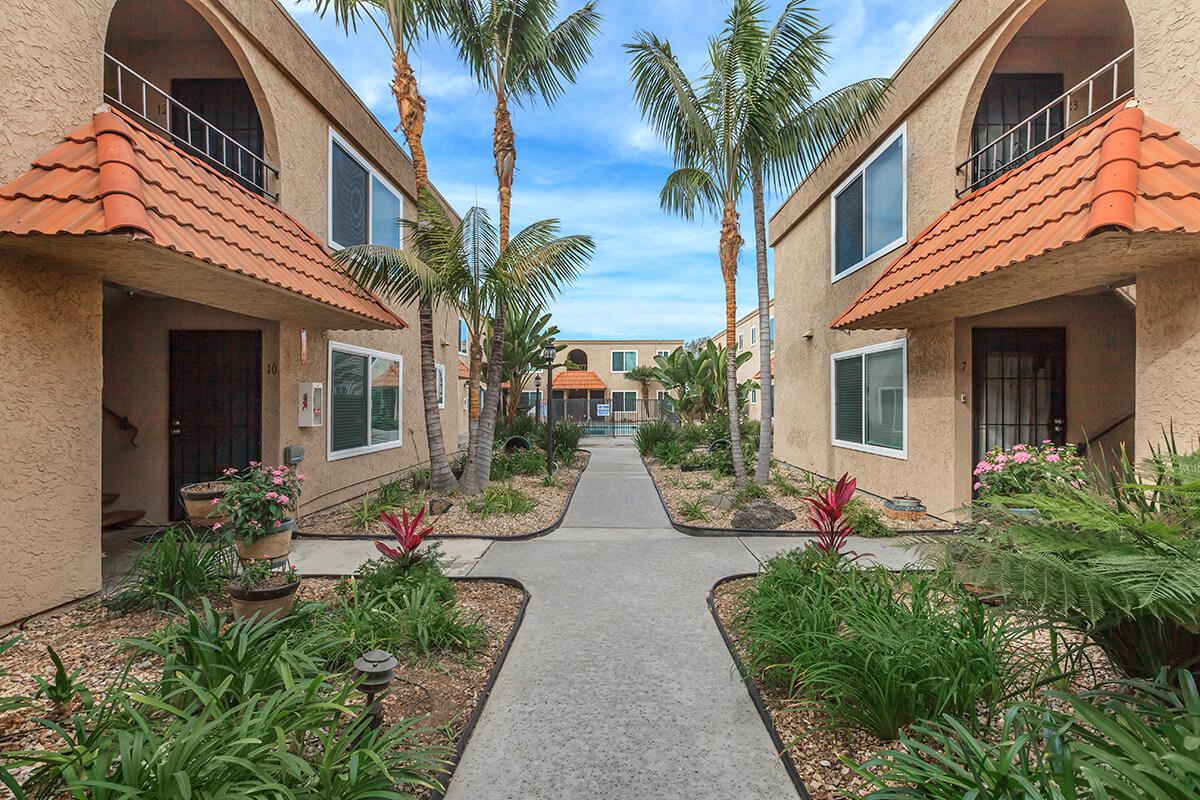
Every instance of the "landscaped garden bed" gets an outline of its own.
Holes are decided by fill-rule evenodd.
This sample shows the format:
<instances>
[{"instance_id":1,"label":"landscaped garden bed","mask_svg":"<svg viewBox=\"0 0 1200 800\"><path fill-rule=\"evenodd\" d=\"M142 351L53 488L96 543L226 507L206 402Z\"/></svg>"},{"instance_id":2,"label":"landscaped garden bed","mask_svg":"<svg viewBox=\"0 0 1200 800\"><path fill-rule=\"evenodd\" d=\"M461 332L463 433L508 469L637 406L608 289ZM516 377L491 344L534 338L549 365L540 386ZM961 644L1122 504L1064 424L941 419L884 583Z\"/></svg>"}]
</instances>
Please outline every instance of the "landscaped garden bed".
<instances>
[{"instance_id":1,"label":"landscaped garden bed","mask_svg":"<svg viewBox=\"0 0 1200 800\"><path fill-rule=\"evenodd\" d=\"M447 579L434 552L416 550L423 532L414 525L384 557L368 564L353 578L303 577L291 614L234 622L225 590L237 568L232 546L167 535L148 544L122 588L110 596L30 619L0 642L0 784L33 797L84 791L82 781L101 779L141 796L174 796L186 786L197 796L241 796L272 781L308 797L380 796L391 790L425 797L444 785L452 769L461 735L482 703L520 617L526 595L518 586L500 581ZM377 731L369 726L354 660L377 648L394 654L399 663L381 701L382 724ZM167 578L147 580L156 567L168 567L181 599L154 592ZM139 747L156 755L151 763L130 760Z\"/></svg>"},{"instance_id":2,"label":"landscaped garden bed","mask_svg":"<svg viewBox=\"0 0 1200 800\"><path fill-rule=\"evenodd\" d=\"M810 533L814 530L808 518L809 508L805 498L832 483L814 474L777 462L772 468L770 481L767 485L753 484L739 492L732 477L712 470L683 471L677 466L670 466L652 457L646 459L647 467L674 522L683 526L709 531L743 529L734 522L740 511L758 500L766 500L795 516L768 530L783 532ZM894 519L884 514L884 499L861 490L856 492L851 514L855 535L869 537L903 536L921 532L954 531L954 523L926 514L918 519Z\"/></svg>"},{"instance_id":3,"label":"landscaped garden bed","mask_svg":"<svg viewBox=\"0 0 1200 800\"><path fill-rule=\"evenodd\" d=\"M961 536L925 539L923 561L930 570L897 572L862 565L845 551L847 527L843 513L854 489L847 480L821 495L814 507L815 541L770 560L759 574L715 586L711 605L738 662L814 800L840 798L958 800L964 797L1094 800L1104 797L1191 800L1200 795L1200 694L1200 544L1197 539L1200 456L1177 453L1170 442L1137 470L1125 458L1109 469L1090 468L1049 442L994 452L976 471L981 475L1017 468L1004 484L987 483Z\"/></svg>"},{"instance_id":4,"label":"landscaped garden bed","mask_svg":"<svg viewBox=\"0 0 1200 800\"><path fill-rule=\"evenodd\" d=\"M577 451L568 463L560 463L552 481L545 478L543 451L531 450L528 457L506 457L499 454L501 475L474 497L440 496L428 493L418 479L416 489L412 479L398 479L362 497L300 518L300 535L336 537L340 536L373 538L389 536L387 528L379 519L379 513L407 508L411 512L423 501L437 509L438 500L449 501L450 508L437 516L436 537L477 536L509 538L545 532L560 521L576 485L590 458L588 451ZM510 466L527 472L503 471Z\"/></svg>"}]
</instances>

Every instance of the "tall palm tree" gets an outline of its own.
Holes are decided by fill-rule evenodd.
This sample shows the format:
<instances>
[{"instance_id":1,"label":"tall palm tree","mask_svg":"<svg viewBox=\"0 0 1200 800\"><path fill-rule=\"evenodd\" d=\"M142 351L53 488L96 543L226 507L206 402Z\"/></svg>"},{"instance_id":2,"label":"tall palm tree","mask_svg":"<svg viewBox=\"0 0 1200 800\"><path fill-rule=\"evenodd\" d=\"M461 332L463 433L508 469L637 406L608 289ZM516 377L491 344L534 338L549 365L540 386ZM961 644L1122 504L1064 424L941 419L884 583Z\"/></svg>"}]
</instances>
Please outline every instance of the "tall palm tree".
<instances>
[{"instance_id":1,"label":"tall palm tree","mask_svg":"<svg viewBox=\"0 0 1200 800\"><path fill-rule=\"evenodd\" d=\"M540 99L551 104L564 92L564 82L572 82L591 54L591 39L598 30L600 18L592 1L554 25L558 0L444 0L448 33L479 85L495 95L493 150L498 187L499 215L499 247L502 252L508 248L511 213L511 199L517 152L509 108L510 99L518 105ZM471 466L464 482L464 490L471 491L488 482L492 452L491 442L499 405L499 391L490 393L486 407L479 409L472 391L471 418L480 420L473 427L476 439L469 445ZM487 378L488 386L498 386L504 336L506 305L504 296L498 295L493 309L491 350Z\"/></svg>"},{"instance_id":2,"label":"tall palm tree","mask_svg":"<svg viewBox=\"0 0 1200 800\"><path fill-rule=\"evenodd\" d=\"M754 478L759 484L768 482L773 443L773 333L770 323L764 183L769 178L772 188L786 193L832 151L851 142L866 131L881 110L889 81L877 77L856 82L825 96L816 96L819 83L829 59L827 29L820 26L807 0L790 0L772 27L767 31L760 20L766 4L748 3L761 31L756 47L747 47L742 54L742 81L749 96L746 156L753 204L758 302L758 323L762 389L759 451Z\"/></svg>"},{"instance_id":3,"label":"tall palm tree","mask_svg":"<svg viewBox=\"0 0 1200 800\"><path fill-rule=\"evenodd\" d=\"M747 479L740 426L736 364L736 280L738 256L742 243L737 205L748 176L744 167L750 117L741 64L746 54L756 48L760 35L751 1L735 0L722 34L709 43L709 71L695 86L682 68L668 42L642 30L626 48L631 56L631 78L635 98L647 123L664 140L676 163L676 170L669 175L659 196L662 207L687 219L709 212L721 221L718 251L725 291L726 325L725 389L730 416L730 439L736 485L744 485Z\"/></svg>"},{"instance_id":4,"label":"tall palm tree","mask_svg":"<svg viewBox=\"0 0 1200 800\"><path fill-rule=\"evenodd\" d=\"M427 163L422 142L425 119L425 104L409 59L410 50L421 35L441 26L444 20L443 5L435 0L316 0L315 9L321 17L331 10L336 21L347 33L356 32L360 22L369 23L382 37L392 54L393 74L391 88L414 168L415 195L421 208L430 186ZM430 291L414 290L410 287L396 296L410 295L418 309L423 407L431 470L431 487L437 491L449 491L457 485L446 452L438 404L433 322L433 298Z\"/></svg>"}]
</instances>

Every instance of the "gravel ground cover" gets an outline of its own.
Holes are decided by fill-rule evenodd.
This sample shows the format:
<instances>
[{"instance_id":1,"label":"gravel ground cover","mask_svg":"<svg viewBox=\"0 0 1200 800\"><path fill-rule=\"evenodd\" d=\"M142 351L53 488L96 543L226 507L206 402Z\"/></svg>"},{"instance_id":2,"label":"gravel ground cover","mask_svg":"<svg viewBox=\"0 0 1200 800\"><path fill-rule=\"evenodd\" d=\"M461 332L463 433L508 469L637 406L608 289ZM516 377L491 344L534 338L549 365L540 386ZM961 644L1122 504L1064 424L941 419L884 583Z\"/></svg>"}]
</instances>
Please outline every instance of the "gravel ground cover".
<instances>
[{"instance_id":1,"label":"gravel ground cover","mask_svg":"<svg viewBox=\"0 0 1200 800\"><path fill-rule=\"evenodd\" d=\"M828 718L818 710L807 708L778 691L771 690L758 676L752 675L755 685L763 697L772 721L813 800L842 800L847 797L862 797L867 791L866 783L843 762L843 757L861 765L882 750L896 747L896 742L886 742L860 731L830 728ZM723 582L714 592L713 603L718 616L737 648L739 657L745 662L744 638L733 623L740 606L741 596L755 585L755 576ZM1083 691L1115 678L1116 674L1098 648L1088 648L1092 667L1071 682L1071 691ZM1033 645L1049 647L1048 642L1031 637Z\"/></svg>"},{"instance_id":2,"label":"gravel ground cover","mask_svg":"<svg viewBox=\"0 0 1200 800\"><path fill-rule=\"evenodd\" d=\"M704 498L715 493L735 494L733 477L717 478L709 471L685 472L676 467L668 467L650 457L646 464L675 522L713 529L732 528L732 518L736 508L723 511L706 504ZM895 520L883 515L883 500L859 490L855 496L857 500L878 511L884 524L899 536L916 531L953 530L953 523L926 515L923 521ZM762 488L766 493L765 498L796 514L796 520L784 523L778 530L785 531L804 531L812 529L807 519L808 509L801 493L788 492L780 488L780 481L774 479ZM787 485L803 489L810 478L809 472L780 464L772 470L773 476L782 475ZM700 517L691 512L698 503L703 509L705 516Z\"/></svg>"},{"instance_id":3,"label":"gravel ground cover","mask_svg":"<svg viewBox=\"0 0 1200 800\"><path fill-rule=\"evenodd\" d=\"M559 467L555 483L547 485L541 476L519 475L491 485L508 484L532 498L536 506L527 513L482 515L470 511L464 498L451 495L446 498L454 504L449 511L436 518L434 537L477 536L513 537L540 531L551 525L562 515L573 490L590 458L589 452L580 451L571 465ZM335 507L301 517L298 528L302 534L314 536L375 536L387 539L391 534L382 522L374 521L364 528L356 524L352 511L363 503L361 497Z\"/></svg>"},{"instance_id":4,"label":"gravel ground cover","mask_svg":"<svg viewBox=\"0 0 1200 800\"><path fill-rule=\"evenodd\" d=\"M487 631L487 643L468 658L452 655L424 658L396 655L402 660L394 684L384 700L385 718L391 723L405 717L421 717L429 731L426 738L439 744L453 744L474 710L519 613L523 592L508 584L489 581L455 581L456 600L465 618L481 622ZM148 611L113 617L97 602L87 602L29 620L15 632L21 641L0 658L0 670L9 673L0 677L0 695L32 696L37 688L32 675L53 676L54 668L45 649L51 645L59 654L69 672L82 667L82 680L97 698L129 660L120 643L125 638L143 636L163 626L167 619L161 611ZM32 722L34 717L54 718L54 711L43 702L32 708L0 715L0 753L36 747L53 747L57 742L55 734ZM305 579L299 592L299 602L314 601L338 602L333 579ZM137 679L152 680L158 676L160 665L150 658L133 663L131 673Z\"/></svg>"}]
</instances>

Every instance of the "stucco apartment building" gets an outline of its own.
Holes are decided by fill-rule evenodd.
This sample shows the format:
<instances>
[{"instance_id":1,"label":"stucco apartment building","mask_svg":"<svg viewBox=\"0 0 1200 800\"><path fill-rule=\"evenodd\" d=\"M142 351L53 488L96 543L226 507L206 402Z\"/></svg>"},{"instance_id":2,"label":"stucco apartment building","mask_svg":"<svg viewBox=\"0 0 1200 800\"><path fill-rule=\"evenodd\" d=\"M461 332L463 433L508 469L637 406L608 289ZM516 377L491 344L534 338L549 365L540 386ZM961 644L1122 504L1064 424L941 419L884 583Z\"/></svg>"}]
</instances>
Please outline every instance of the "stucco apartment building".
<instances>
[{"instance_id":1,"label":"stucco apartment building","mask_svg":"<svg viewBox=\"0 0 1200 800\"><path fill-rule=\"evenodd\" d=\"M554 400L565 400L568 411L577 411L585 406L591 409L598 403L609 403L614 418L637 415L654 417L658 414L665 391L661 384L653 381L645 385L628 377L628 373L639 367L654 367L656 356L668 354L684 344L683 340L615 339L611 340L557 340L562 360L570 362L572 368L556 370L554 376ZM644 396L651 402L643 403Z\"/></svg>"},{"instance_id":2,"label":"stucco apartment building","mask_svg":"<svg viewBox=\"0 0 1200 800\"><path fill-rule=\"evenodd\" d=\"M330 264L329 249L364 242L400 245L398 220L414 207L412 166L407 157L275 0L89 0L55 4L10 0L0 21L0 46L8 56L0 81L6 104L0 135L0 376L9 408L0 427L0 624L100 589L102 507L144 510L147 520L162 524L180 517L177 487L259 459L276 464L304 449L300 469L307 477L301 513L354 497L401 468L426 459L415 310L388 306L356 289ZM453 450L463 421L457 368L457 318L437 316L435 344L446 441Z\"/></svg>"},{"instance_id":3,"label":"stucco apartment building","mask_svg":"<svg viewBox=\"0 0 1200 800\"><path fill-rule=\"evenodd\" d=\"M1090 453L1123 444L1140 454L1172 423L1181 443L1196 442L1200 420L1200 148L1200 5L1164 0L957 0L898 70L882 115L870 135L826 160L779 209L770 222L779 309L777 446L779 458L833 476L847 470L874 492L918 495L936 512L958 507L971 497L975 459L992 446L1044 440L1089 444Z\"/></svg>"},{"instance_id":4,"label":"stucco apartment building","mask_svg":"<svg viewBox=\"0 0 1200 800\"><path fill-rule=\"evenodd\" d=\"M760 332L758 309L757 307L737 319L735 330L738 352L751 352L751 357L738 367L737 376L739 384L751 379L760 385L750 391L745 410L747 418L761 421L762 413L761 393L767 390L762 384L761 365L762 367L760 340L764 333ZM771 352L774 353L775 302L773 298L769 303L769 330L764 334L771 338ZM710 338L723 346L725 340L723 331Z\"/></svg>"}]
</instances>

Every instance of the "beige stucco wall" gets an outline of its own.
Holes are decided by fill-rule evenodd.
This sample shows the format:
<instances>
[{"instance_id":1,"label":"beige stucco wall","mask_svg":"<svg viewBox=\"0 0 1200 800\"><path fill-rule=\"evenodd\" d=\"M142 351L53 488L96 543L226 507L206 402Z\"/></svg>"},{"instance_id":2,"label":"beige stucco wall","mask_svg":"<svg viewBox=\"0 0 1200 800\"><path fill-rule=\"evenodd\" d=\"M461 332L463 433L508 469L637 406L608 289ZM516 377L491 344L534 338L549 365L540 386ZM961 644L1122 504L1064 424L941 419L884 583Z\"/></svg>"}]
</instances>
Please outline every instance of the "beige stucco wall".
<instances>
[{"instance_id":1,"label":"beige stucco wall","mask_svg":"<svg viewBox=\"0 0 1200 800\"><path fill-rule=\"evenodd\" d=\"M1198 264L1186 264L1142 275L1137 282L1137 388L1138 395L1137 442L1163 443L1163 428L1174 428L1177 442L1183 448L1200 447L1200 269Z\"/></svg>"},{"instance_id":2,"label":"beige stucco wall","mask_svg":"<svg viewBox=\"0 0 1200 800\"><path fill-rule=\"evenodd\" d=\"M781 459L832 474L848 471L860 476L863 486L882 493L905 491L922 496L937 510L952 508L970 496L970 325L981 321L942 323L911 331L832 332L828 324L872 284L900 250L894 250L835 283L830 282L830 192L886 137L905 124L907 139L907 236L911 240L955 202L955 164L965 157L974 110L992 67L1014 72L1051 70L1057 57L1067 85L1087 73L1105 45L1119 47L1119 40L1098 36L1084 43L1072 38L1017 42L1015 49L1004 52L1021 26L1041 5L1041 1L962 0L954 5L896 75L889 103L872 135L829 158L779 209L771 220L770 237L775 249L777 454ZM1005 313L985 321L990 325L1057 325L1060 317L1068 324L1069 437L1079 439L1081 425L1094 432L1131 410L1134 398L1133 360L1133 311L1109 293L1088 298L1065 298L1052 304ZM907 336L909 343L909 451L907 461L832 447L829 427L830 354ZM1137 96L1147 113L1180 128L1192 141L1200 141L1200 110L1182 99L1200 97L1200 8L1162 0L1128 0L1134 30ZM1137 436L1128 427L1106 438L1146 441L1145 418L1199 416L1200 379L1186 378L1195 343L1177 334L1172 344L1155 345L1141 340L1166 336L1165 323L1142 307L1144 281L1139 279L1137 345ZM1141 365L1161 359L1171 363L1156 378L1171 374L1187 388L1164 393L1153 388ZM1159 296L1179 305L1178 289L1190 287L1183 272L1172 278L1174 291ZM1078 351L1079 341L1096 343L1091 350ZM1105 374L1117 362L1123 370ZM811 328L813 340L801 338Z\"/></svg>"},{"instance_id":3,"label":"beige stucco wall","mask_svg":"<svg viewBox=\"0 0 1200 800\"><path fill-rule=\"evenodd\" d=\"M738 367L737 378L739 383L753 379L761 383L761 379L755 379L761 369L761 355L758 310L756 306L737 320L735 332L741 343L740 347L741 351L751 353L751 357ZM761 420L761 397L762 389L752 392L745 409L747 418L754 420ZM769 318L773 319L775 314L775 302L771 300L768 307ZM723 333L712 337L723 345ZM755 336L752 341L752 331Z\"/></svg>"},{"instance_id":4,"label":"beige stucco wall","mask_svg":"<svg viewBox=\"0 0 1200 800\"><path fill-rule=\"evenodd\" d=\"M627 378L625 374L612 372L612 351L636 350L638 366L655 366L655 355L660 351L672 351L684 344L683 340L557 340L557 344L564 346L560 354L560 359L567 359L572 350L581 349L586 353L588 360L587 369L595 373L604 383L607 389L606 396L610 396L612 391L636 391L642 398L642 384ZM649 397L654 400L657 391L663 388L658 382L648 384Z\"/></svg>"},{"instance_id":5,"label":"beige stucco wall","mask_svg":"<svg viewBox=\"0 0 1200 800\"><path fill-rule=\"evenodd\" d=\"M97 524L100 502L101 285L96 279L55 264L15 257L0 251L0 385L5 386L6 410L0 417L0 571L0 625L93 592L100 588L100 541Z\"/></svg>"}]
</instances>

